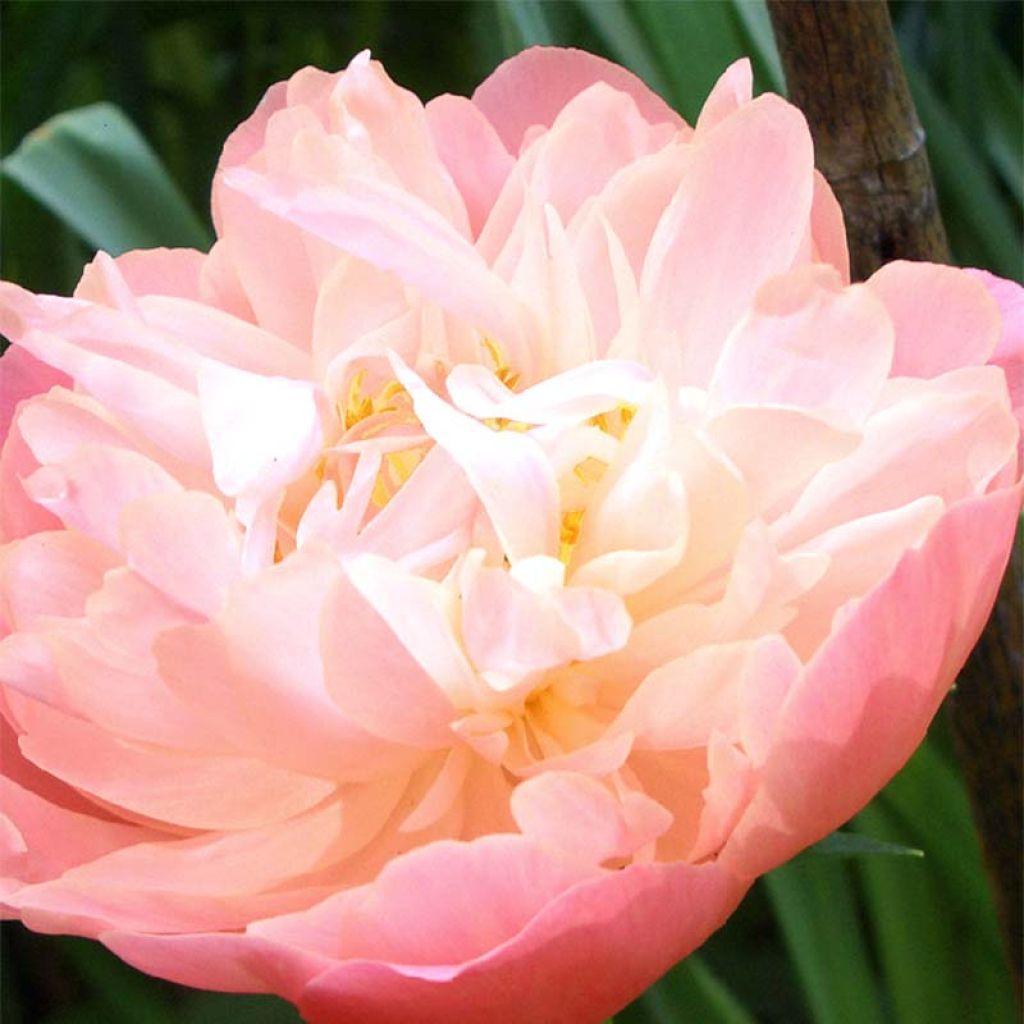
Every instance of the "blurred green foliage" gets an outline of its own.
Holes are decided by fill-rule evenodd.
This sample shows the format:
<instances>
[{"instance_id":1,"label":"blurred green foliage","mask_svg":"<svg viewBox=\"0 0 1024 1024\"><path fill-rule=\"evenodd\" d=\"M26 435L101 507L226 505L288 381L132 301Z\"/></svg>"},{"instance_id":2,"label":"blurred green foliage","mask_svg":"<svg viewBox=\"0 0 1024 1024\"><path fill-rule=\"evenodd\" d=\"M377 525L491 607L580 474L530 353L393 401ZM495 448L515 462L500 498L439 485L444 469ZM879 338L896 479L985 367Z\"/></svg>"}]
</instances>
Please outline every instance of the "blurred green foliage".
<instances>
[{"instance_id":1,"label":"blurred green foliage","mask_svg":"<svg viewBox=\"0 0 1024 1024\"><path fill-rule=\"evenodd\" d=\"M753 57L758 89L783 87L764 4L754 0L536 0L305 2L54 2L9 0L0 8L3 109L0 137L3 164L0 275L38 291L69 293L96 244L117 252L131 245L198 240L209 234L208 191L221 144L269 86L306 64L339 69L360 49L370 47L395 79L425 98L445 91L467 93L506 55L536 42L582 46L630 66L691 119L720 71L741 54ZM709 943L616 1017L617 1024L803 1024L1001 1024L1019 1019L967 803L941 722L907 768L852 824L853 836L808 852L758 883L732 919ZM955 259L1020 277L1022 178L1021 6L1013 2L898 0L891 7L922 119ZM0 1017L7 1024L211 1024L226 1020L278 1024L299 1020L293 1008L271 997L199 993L141 976L92 942L34 935L9 923L3 929ZM41 124L69 109L109 103L85 117L117 129L97 135L82 118L62 119L21 145ZM925 857L887 855L883 842L921 850Z\"/></svg>"}]
</instances>

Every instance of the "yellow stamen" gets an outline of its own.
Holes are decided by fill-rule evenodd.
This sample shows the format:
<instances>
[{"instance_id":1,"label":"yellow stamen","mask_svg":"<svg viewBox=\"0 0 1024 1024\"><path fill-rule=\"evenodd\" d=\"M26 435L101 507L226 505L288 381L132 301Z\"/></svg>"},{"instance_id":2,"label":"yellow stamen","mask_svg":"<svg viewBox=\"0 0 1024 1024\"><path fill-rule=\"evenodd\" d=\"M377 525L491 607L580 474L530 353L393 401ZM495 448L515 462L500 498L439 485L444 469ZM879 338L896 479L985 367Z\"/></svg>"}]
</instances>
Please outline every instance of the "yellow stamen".
<instances>
[{"instance_id":1,"label":"yellow stamen","mask_svg":"<svg viewBox=\"0 0 1024 1024\"><path fill-rule=\"evenodd\" d=\"M559 558L567 566L580 535L585 509L580 506L569 510L562 515L560 534L560 545Z\"/></svg>"}]
</instances>

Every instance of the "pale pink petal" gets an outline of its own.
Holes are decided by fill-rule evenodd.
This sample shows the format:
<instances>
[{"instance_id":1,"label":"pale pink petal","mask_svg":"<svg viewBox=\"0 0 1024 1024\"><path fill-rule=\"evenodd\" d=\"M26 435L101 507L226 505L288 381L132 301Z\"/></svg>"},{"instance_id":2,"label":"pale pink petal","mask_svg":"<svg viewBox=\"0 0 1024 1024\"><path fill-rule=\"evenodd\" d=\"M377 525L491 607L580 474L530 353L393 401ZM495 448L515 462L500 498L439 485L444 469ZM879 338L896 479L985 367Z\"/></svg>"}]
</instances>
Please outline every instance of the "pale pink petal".
<instances>
[{"instance_id":1,"label":"pale pink petal","mask_svg":"<svg viewBox=\"0 0 1024 1024\"><path fill-rule=\"evenodd\" d=\"M998 476L1015 464L1019 430L1008 409L1002 372L992 367L967 367L936 380L926 391L916 382L894 382L893 398L898 399L868 421L861 444L847 457L824 467L808 485L790 511L776 523L777 537L786 545L796 544L843 522L900 507L926 495L936 495L948 503L986 490Z\"/></svg>"},{"instance_id":2,"label":"pale pink petal","mask_svg":"<svg viewBox=\"0 0 1024 1024\"><path fill-rule=\"evenodd\" d=\"M800 113L777 97L765 95L744 106L695 143L679 189L656 228L643 268L640 291L650 304L648 359L674 384L705 384L723 343L765 278L788 269L797 253L810 210L813 192L812 142L806 122Z\"/></svg>"},{"instance_id":3,"label":"pale pink petal","mask_svg":"<svg viewBox=\"0 0 1024 1024\"><path fill-rule=\"evenodd\" d=\"M432 100L425 106L427 121L437 153L461 194L468 215L472 237L478 237L514 162L495 130L479 108L466 98L446 94Z\"/></svg>"},{"instance_id":4,"label":"pale pink petal","mask_svg":"<svg viewBox=\"0 0 1024 1024\"><path fill-rule=\"evenodd\" d=\"M509 152L518 153L525 132L533 125L550 126L567 103L594 83L602 82L632 97L643 116L652 124L667 123L680 128L686 123L642 82L628 71L606 60L580 50L549 47L533 47L512 57L499 66L474 92L472 100L494 126Z\"/></svg>"},{"instance_id":5,"label":"pale pink petal","mask_svg":"<svg viewBox=\"0 0 1024 1024\"><path fill-rule=\"evenodd\" d=\"M342 185L325 188L271 180L241 168L227 173L226 192L243 196L265 213L260 216L280 219L281 229L302 229L348 253L395 274L446 309L489 332L503 344L511 356L525 356L526 344L520 305L504 283L488 269L469 241L431 208L386 182L353 176Z\"/></svg>"},{"instance_id":6,"label":"pale pink petal","mask_svg":"<svg viewBox=\"0 0 1024 1024\"><path fill-rule=\"evenodd\" d=\"M983 364L989 360L999 339L999 307L982 284L956 268L933 264L896 261L883 266L868 280L868 285L884 302L895 327L895 348L892 375L931 378L963 366Z\"/></svg>"},{"instance_id":7,"label":"pale pink petal","mask_svg":"<svg viewBox=\"0 0 1024 1024\"><path fill-rule=\"evenodd\" d=\"M206 360L200 368L198 382L203 424L212 454L214 478L223 493L232 496L269 498L312 466L323 445L323 433L315 386L308 382L279 377L267 377Z\"/></svg>"},{"instance_id":8,"label":"pale pink petal","mask_svg":"<svg viewBox=\"0 0 1024 1024\"><path fill-rule=\"evenodd\" d=\"M814 261L831 264L839 272L843 285L850 284L850 264L845 225L841 206L824 176L815 169L814 176L814 189L810 220L811 242L811 257Z\"/></svg>"},{"instance_id":9,"label":"pale pink petal","mask_svg":"<svg viewBox=\"0 0 1024 1024\"><path fill-rule=\"evenodd\" d=\"M460 194L451 181L435 147L423 105L413 93L396 85L389 77L380 63L362 55L352 60L345 74L339 77L330 95L331 111L341 108L345 120L353 119L357 126L346 128L350 132L358 131L377 157L385 162L408 192L419 197L436 209L463 233L468 229L466 213Z\"/></svg>"},{"instance_id":10,"label":"pale pink petal","mask_svg":"<svg viewBox=\"0 0 1024 1024\"><path fill-rule=\"evenodd\" d=\"M709 130L725 119L738 109L752 100L753 90L753 70L749 58L741 58L733 63L722 73L703 105L695 127L697 134Z\"/></svg>"},{"instance_id":11,"label":"pale pink petal","mask_svg":"<svg viewBox=\"0 0 1024 1024\"><path fill-rule=\"evenodd\" d=\"M98 445L86 445L61 463L41 467L24 481L25 490L36 503L59 517L67 527L79 530L117 551L119 544L119 523L122 510L136 499L156 494L172 494L181 490L180 484L156 463L133 451Z\"/></svg>"},{"instance_id":12,"label":"pale pink petal","mask_svg":"<svg viewBox=\"0 0 1024 1024\"><path fill-rule=\"evenodd\" d=\"M614 408L619 404L642 405L648 397L653 381L651 373L639 364L623 360L591 361L546 379L519 392L510 391L492 372L479 365L459 364L446 379L446 386L454 405L478 418L505 418L521 422L563 424L583 421Z\"/></svg>"},{"instance_id":13,"label":"pale pink petal","mask_svg":"<svg viewBox=\"0 0 1024 1024\"><path fill-rule=\"evenodd\" d=\"M322 646L326 687L343 713L373 734L421 748L444 747L449 736L448 725L455 715L450 700L403 641L404 625L413 633L408 637L425 661L433 654L437 664L449 664L456 682L462 675L452 639L430 634L444 613L426 581L409 576L406 587L395 587L400 570L392 570L388 579L374 580L369 573L361 572L359 582L375 592L376 607L347 576L337 580L323 614ZM364 566L380 567L384 560L374 556L361 556ZM428 620L414 616L428 614Z\"/></svg>"},{"instance_id":14,"label":"pale pink petal","mask_svg":"<svg viewBox=\"0 0 1024 1024\"><path fill-rule=\"evenodd\" d=\"M749 314L725 343L709 384L711 415L730 405L780 405L813 411L838 426L860 423L873 407L888 376L893 357L893 332L885 307L865 285L842 289L838 273L833 268L811 265L774 279L759 290Z\"/></svg>"},{"instance_id":15,"label":"pale pink petal","mask_svg":"<svg viewBox=\"0 0 1024 1024\"><path fill-rule=\"evenodd\" d=\"M671 815L655 801L639 792L628 793L621 802L612 791L588 776L558 771L547 771L519 784L512 793L511 804L512 813L521 832L534 842L586 863L599 864L612 859L630 856L663 833L671 823Z\"/></svg>"},{"instance_id":16,"label":"pale pink petal","mask_svg":"<svg viewBox=\"0 0 1024 1024\"><path fill-rule=\"evenodd\" d=\"M169 597L191 610L208 617L214 616L223 605L229 586L240 573L241 533L215 497L198 492L182 492L171 495L159 495L140 499L124 507L120 522L120 547L129 566Z\"/></svg>"},{"instance_id":17,"label":"pale pink petal","mask_svg":"<svg viewBox=\"0 0 1024 1024\"><path fill-rule=\"evenodd\" d=\"M463 469L487 511L511 561L539 554L553 553L558 547L558 491L552 470L538 443L528 436L514 431L494 431L457 410L433 393L419 377L393 357L393 365L398 378L412 397L416 414L429 434Z\"/></svg>"},{"instance_id":18,"label":"pale pink petal","mask_svg":"<svg viewBox=\"0 0 1024 1024\"><path fill-rule=\"evenodd\" d=\"M101 586L104 573L118 564L117 556L107 547L81 533L62 531L44 531L0 549L0 614L15 631L33 629L38 618L50 616L78 617L84 614L87 597Z\"/></svg>"},{"instance_id":19,"label":"pale pink petal","mask_svg":"<svg viewBox=\"0 0 1024 1024\"><path fill-rule=\"evenodd\" d=\"M785 510L811 478L824 466L850 454L860 442L860 436L855 430L844 430L814 415L797 409L784 407L739 405L727 408L711 420L705 428L708 437L739 471L750 496L752 512L770 522Z\"/></svg>"}]
</instances>

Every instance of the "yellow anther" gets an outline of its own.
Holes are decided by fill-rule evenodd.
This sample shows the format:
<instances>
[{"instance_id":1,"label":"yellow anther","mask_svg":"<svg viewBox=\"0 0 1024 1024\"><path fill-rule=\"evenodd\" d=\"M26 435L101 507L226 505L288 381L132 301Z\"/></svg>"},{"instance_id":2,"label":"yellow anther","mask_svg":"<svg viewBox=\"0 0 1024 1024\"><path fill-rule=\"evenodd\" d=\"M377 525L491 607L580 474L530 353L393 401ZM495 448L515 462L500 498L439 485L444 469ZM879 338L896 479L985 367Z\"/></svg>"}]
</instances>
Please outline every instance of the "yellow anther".
<instances>
[{"instance_id":1,"label":"yellow anther","mask_svg":"<svg viewBox=\"0 0 1024 1024\"><path fill-rule=\"evenodd\" d=\"M373 396L363 395L362 388L366 375L365 369L361 369L353 377L349 386L347 401L343 417L344 426L347 430L373 415L398 411L397 405L391 404L392 400L405 393L405 387L397 380L391 380L386 384Z\"/></svg>"},{"instance_id":2,"label":"yellow anther","mask_svg":"<svg viewBox=\"0 0 1024 1024\"><path fill-rule=\"evenodd\" d=\"M596 483L600 479L607 468L607 463L599 459L588 457L575 466L573 470L574 475L584 484Z\"/></svg>"},{"instance_id":3,"label":"yellow anther","mask_svg":"<svg viewBox=\"0 0 1024 1024\"><path fill-rule=\"evenodd\" d=\"M562 515L559 540L560 544L559 558L563 563L568 564L575 546L579 538L585 509L580 506L569 510Z\"/></svg>"}]
</instances>

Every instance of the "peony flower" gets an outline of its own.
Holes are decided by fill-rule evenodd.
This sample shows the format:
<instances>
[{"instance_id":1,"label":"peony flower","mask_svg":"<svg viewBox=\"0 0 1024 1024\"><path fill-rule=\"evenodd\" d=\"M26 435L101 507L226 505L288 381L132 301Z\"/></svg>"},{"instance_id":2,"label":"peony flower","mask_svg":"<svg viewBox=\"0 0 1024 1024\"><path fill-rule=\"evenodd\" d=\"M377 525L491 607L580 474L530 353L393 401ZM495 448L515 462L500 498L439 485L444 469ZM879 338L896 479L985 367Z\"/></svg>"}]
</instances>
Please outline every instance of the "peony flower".
<instances>
[{"instance_id":1,"label":"peony flower","mask_svg":"<svg viewBox=\"0 0 1024 1024\"><path fill-rule=\"evenodd\" d=\"M622 68L575 50L532 49L503 64L469 99L444 95L424 106L363 53L338 75L307 68L273 89L226 143L212 190L218 240L209 254L174 249L95 257L71 299L1 286L4 445L0 459L0 671L4 734L1 901L32 929L95 937L140 969L193 986L281 994L313 1022L601 1022L698 945L729 915L752 880L853 816L910 756L975 640L993 601L1017 517L1022 293L1018 285L946 267L898 262L851 286L840 208L818 174L804 117L776 95L752 99L749 63L726 70L693 129Z\"/></svg>"}]
</instances>

